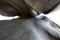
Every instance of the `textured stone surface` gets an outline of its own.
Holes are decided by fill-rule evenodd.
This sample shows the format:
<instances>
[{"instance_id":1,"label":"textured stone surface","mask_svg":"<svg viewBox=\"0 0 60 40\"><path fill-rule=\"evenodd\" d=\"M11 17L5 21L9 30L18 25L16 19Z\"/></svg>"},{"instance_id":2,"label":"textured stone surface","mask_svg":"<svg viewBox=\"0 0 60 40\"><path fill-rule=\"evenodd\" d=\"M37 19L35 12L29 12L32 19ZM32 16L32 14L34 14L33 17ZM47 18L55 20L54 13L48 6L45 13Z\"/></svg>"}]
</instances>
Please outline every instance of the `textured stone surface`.
<instances>
[{"instance_id":1,"label":"textured stone surface","mask_svg":"<svg viewBox=\"0 0 60 40\"><path fill-rule=\"evenodd\" d=\"M47 19L43 19L43 17L39 19L29 18L31 19L20 19L14 20L4 21L0 21L0 40L58 40L60 39L56 39L60 36L55 37L50 34L50 33L45 30L46 27L47 29L46 25L49 25L47 22L51 22L45 17ZM46 22L48 24L45 25ZM47 26L49 27L51 26ZM44 26L43 27L43 25L44 25ZM50 29L49 28L49 30L50 30ZM54 32L54 31L53 30L53 32Z\"/></svg>"}]
</instances>

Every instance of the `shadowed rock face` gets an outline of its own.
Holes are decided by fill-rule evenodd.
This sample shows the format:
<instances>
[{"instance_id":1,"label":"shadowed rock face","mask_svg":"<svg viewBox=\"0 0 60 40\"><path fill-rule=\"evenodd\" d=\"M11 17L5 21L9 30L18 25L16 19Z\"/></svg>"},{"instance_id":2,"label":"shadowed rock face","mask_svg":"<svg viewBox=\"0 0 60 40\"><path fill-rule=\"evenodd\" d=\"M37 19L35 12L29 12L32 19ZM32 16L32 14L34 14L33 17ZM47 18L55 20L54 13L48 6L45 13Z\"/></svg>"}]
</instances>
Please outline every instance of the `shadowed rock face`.
<instances>
[{"instance_id":1,"label":"shadowed rock face","mask_svg":"<svg viewBox=\"0 0 60 40\"><path fill-rule=\"evenodd\" d=\"M54 7L56 7L57 4L60 3L59 1L60 1L60 0L29 0L25 0L26 2L27 3L35 9L39 11L41 13L42 12L47 13L51 11Z\"/></svg>"},{"instance_id":2,"label":"shadowed rock face","mask_svg":"<svg viewBox=\"0 0 60 40\"><path fill-rule=\"evenodd\" d=\"M27 4L22 0L0 0L0 11L1 9L0 13L1 15L8 16L16 16L16 15L21 17L24 18L29 18L35 16L34 14L33 16L32 7L31 6Z\"/></svg>"},{"instance_id":3,"label":"shadowed rock face","mask_svg":"<svg viewBox=\"0 0 60 40\"><path fill-rule=\"evenodd\" d=\"M49 29L49 27L53 27L53 26L49 25L50 22L53 22L48 19L48 18L45 17L40 17L39 19L38 18L29 18L29 19L17 19L17 20L0 21L0 40L60 40L56 38L60 38L60 35L59 36L57 34L59 34L59 33L55 34L55 31L53 30L51 28ZM47 26L48 24L49 26ZM45 19L44 19L45 18ZM48 22L49 22L49 23ZM58 27L58 26L57 27ZM54 28L55 29L55 28ZM48 29L49 29L49 30ZM51 32L50 31L51 31ZM53 33L53 34L52 34ZM53 35L53 36L52 35Z\"/></svg>"},{"instance_id":4,"label":"shadowed rock face","mask_svg":"<svg viewBox=\"0 0 60 40\"><path fill-rule=\"evenodd\" d=\"M17 15L23 18L30 18L40 14L42 12L46 14L52 10L59 2L60 4L60 0L0 0L0 14L6 16L16 16ZM34 9L36 12L35 14L33 11Z\"/></svg>"}]
</instances>

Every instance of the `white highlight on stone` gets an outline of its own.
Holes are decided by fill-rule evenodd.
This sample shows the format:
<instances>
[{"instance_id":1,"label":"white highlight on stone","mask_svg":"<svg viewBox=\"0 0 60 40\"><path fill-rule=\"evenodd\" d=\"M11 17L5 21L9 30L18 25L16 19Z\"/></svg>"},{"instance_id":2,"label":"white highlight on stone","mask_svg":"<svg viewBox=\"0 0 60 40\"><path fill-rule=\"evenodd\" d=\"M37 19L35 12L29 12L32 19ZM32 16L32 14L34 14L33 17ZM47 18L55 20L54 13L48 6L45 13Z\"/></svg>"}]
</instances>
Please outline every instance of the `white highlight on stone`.
<instances>
[{"instance_id":1,"label":"white highlight on stone","mask_svg":"<svg viewBox=\"0 0 60 40\"><path fill-rule=\"evenodd\" d=\"M9 17L0 15L0 21L3 20L10 20L19 18L19 16Z\"/></svg>"}]
</instances>

